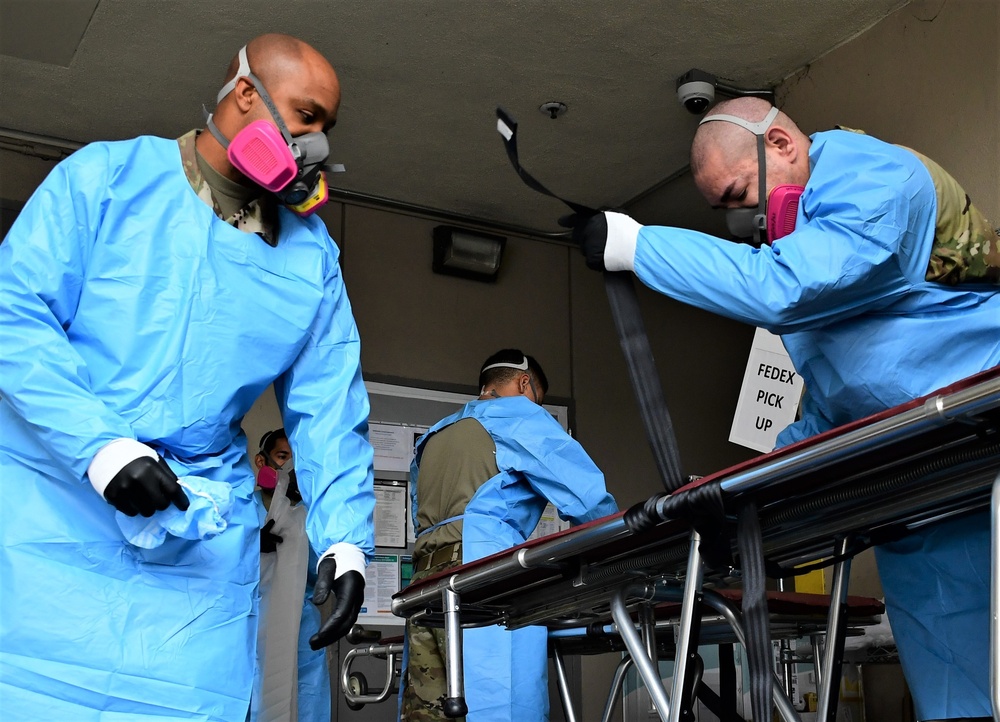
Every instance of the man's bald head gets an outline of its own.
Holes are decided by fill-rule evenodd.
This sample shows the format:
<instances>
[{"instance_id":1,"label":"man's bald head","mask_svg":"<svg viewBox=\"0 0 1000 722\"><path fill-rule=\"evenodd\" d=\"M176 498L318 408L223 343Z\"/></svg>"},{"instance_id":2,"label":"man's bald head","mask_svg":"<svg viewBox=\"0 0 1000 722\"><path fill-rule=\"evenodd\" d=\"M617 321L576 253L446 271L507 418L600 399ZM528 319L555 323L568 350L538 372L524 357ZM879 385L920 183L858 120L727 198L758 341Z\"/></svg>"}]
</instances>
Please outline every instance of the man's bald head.
<instances>
[{"instance_id":1,"label":"man's bald head","mask_svg":"<svg viewBox=\"0 0 1000 722\"><path fill-rule=\"evenodd\" d=\"M701 123L696 132L691 151L691 166L696 185L713 206L737 207L743 205L756 205L758 192L756 187L758 173L757 136L749 130L731 122L721 120ZM809 140L786 114L779 111L764 133L768 190L781 183L793 183L804 185L808 177L808 156ZM706 118L723 114L737 117L750 123L757 123L765 119L772 107L768 101L752 96L721 101L706 114Z\"/></svg>"},{"instance_id":2,"label":"man's bald head","mask_svg":"<svg viewBox=\"0 0 1000 722\"><path fill-rule=\"evenodd\" d=\"M247 44L246 49L248 62L254 74L268 87L284 81L287 76L296 74L308 62L315 62L319 67L326 66L332 74L333 68L325 58L309 44L290 35L278 33L270 33L256 37ZM225 82L232 80L239 70L240 61L238 52L232 59L227 69Z\"/></svg>"}]
</instances>

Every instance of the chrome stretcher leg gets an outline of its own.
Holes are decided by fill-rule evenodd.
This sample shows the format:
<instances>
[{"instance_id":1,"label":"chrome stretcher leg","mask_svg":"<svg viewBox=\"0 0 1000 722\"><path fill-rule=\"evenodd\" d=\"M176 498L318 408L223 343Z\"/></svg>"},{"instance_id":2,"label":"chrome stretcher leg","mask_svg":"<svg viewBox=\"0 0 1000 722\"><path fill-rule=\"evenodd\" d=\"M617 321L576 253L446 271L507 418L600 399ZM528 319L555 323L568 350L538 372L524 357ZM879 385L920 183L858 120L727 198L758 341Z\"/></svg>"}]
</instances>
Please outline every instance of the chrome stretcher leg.
<instances>
[{"instance_id":1,"label":"chrome stretcher leg","mask_svg":"<svg viewBox=\"0 0 1000 722\"><path fill-rule=\"evenodd\" d=\"M999 472L992 486L991 503L991 570L990 593L990 682L992 709L992 716L995 722L1000 722L1000 665L1000 621L997 616L1000 612L1000 537L1000 493L1000 474Z\"/></svg>"},{"instance_id":2,"label":"chrome stretcher leg","mask_svg":"<svg viewBox=\"0 0 1000 722\"><path fill-rule=\"evenodd\" d=\"M626 655L620 662L616 669L612 682L605 708L601 718L601 722L610 722L615 707L621 696L625 676L634 664L634 659L630 656Z\"/></svg>"},{"instance_id":3,"label":"chrome stretcher leg","mask_svg":"<svg viewBox=\"0 0 1000 722\"><path fill-rule=\"evenodd\" d=\"M552 647L553 659L556 670L559 692L563 705L566 722L576 722L576 718L574 708L570 694L568 680L562 653L557 642L553 642Z\"/></svg>"},{"instance_id":4,"label":"chrome stretcher leg","mask_svg":"<svg viewBox=\"0 0 1000 722\"><path fill-rule=\"evenodd\" d=\"M446 648L447 696L443 703L443 709L445 716L451 719L462 717L466 715L468 710L464 694L463 678L462 633L459 616L459 595L450 589L444 589L442 596L445 626Z\"/></svg>"},{"instance_id":5,"label":"chrome stretcher leg","mask_svg":"<svg viewBox=\"0 0 1000 722\"><path fill-rule=\"evenodd\" d=\"M817 695L823 681L822 662L823 651L824 647L823 636L819 634L811 634L810 640L812 655L812 663L814 672Z\"/></svg>"},{"instance_id":6,"label":"chrome stretcher leg","mask_svg":"<svg viewBox=\"0 0 1000 722\"><path fill-rule=\"evenodd\" d=\"M666 693L659 676L658 669L646 654L643 643L633 624L625 603L626 588L618 591L612 599L611 606L612 615L621 636L636 665L639 674L646 686L655 707L662 721L666 722L670 707Z\"/></svg>"},{"instance_id":7,"label":"chrome stretcher leg","mask_svg":"<svg viewBox=\"0 0 1000 722\"><path fill-rule=\"evenodd\" d=\"M689 664L697 651L697 645L692 649L693 630L701 617L700 600L703 568L700 550L700 534L694 530L691 535L691 540L679 624L671 696L673 702L667 722L680 722L682 713L690 700L684 700Z\"/></svg>"},{"instance_id":8,"label":"chrome stretcher leg","mask_svg":"<svg viewBox=\"0 0 1000 722\"><path fill-rule=\"evenodd\" d=\"M735 634L738 642L745 646L746 642L745 632L738 610L734 609L729 601L713 590L705 590L703 594L703 603L717 612L725 619ZM779 681L773 671L775 682L773 693L773 698L775 707L784 722L801 722L801 718L792 705L791 701L784 694L780 687Z\"/></svg>"},{"instance_id":9,"label":"chrome stretcher leg","mask_svg":"<svg viewBox=\"0 0 1000 722\"><path fill-rule=\"evenodd\" d=\"M823 663L822 679L818 701L817 722L835 722L842 672L843 655L847 614L846 603L851 563L851 559L847 558L835 565L833 578ZM838 557L846 555L850 540L845 538L837 544L835 553Z\"/></svg>"}]
</instances>

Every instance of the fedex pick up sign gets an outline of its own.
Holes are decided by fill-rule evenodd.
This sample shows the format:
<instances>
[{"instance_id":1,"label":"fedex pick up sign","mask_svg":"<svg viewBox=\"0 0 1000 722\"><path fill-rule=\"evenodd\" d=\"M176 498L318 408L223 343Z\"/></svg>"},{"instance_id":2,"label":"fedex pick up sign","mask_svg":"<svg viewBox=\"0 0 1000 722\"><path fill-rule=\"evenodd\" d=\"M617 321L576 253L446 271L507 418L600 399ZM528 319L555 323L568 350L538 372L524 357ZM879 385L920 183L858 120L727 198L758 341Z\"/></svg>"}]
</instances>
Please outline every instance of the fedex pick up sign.
<instances>
[{"instance_id":1,"label":"fedex pick up sign","mask_svg":"<svg viewBox=\"0 0 1000 722\"><path fill-rule=\"evenodd\" d=\"M763 452L773 449L777 434L794 421L802 390L802 381L783 347L779 337L759 328L755 334L729 439L732 442Z\"/></svg>"}]
</instances>

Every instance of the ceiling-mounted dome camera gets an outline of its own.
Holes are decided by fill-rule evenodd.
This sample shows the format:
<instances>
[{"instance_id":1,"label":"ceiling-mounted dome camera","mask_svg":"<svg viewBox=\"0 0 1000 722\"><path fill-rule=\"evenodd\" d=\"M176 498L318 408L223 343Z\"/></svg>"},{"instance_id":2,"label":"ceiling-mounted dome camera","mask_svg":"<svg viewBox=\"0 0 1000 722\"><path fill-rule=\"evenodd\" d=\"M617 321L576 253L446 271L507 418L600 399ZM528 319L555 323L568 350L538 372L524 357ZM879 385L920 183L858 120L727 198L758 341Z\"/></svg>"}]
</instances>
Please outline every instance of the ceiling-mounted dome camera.
<instances>
[{"instance_id":1,"label":"ceiling-mounted dome camera","mask_svg":"<svg viewBox=\"0 0 1000 722\"><path fill-rule=\"evenodd\" d=\"M678 99L691 114L700 114L705 112L714 100L717 81L715 75L696 69L692 69L682 75L677 79L676 84Z\"/></svg>"}]
</instances>

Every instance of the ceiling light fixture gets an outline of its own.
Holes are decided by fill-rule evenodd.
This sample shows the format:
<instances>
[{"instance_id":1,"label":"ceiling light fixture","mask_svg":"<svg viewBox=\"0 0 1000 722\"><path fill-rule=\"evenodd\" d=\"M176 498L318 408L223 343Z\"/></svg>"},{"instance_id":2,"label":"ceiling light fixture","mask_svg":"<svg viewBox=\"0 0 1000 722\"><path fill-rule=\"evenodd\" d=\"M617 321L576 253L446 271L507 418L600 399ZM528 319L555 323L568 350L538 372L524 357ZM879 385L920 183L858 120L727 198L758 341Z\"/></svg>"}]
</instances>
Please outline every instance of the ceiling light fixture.
<instances>
[{"instance_id":1,"label":"ceiling light fixture","mask_svg":"<svg viewBox=\"0 0 1000 722\"><path fill-rule=\"evenodd\" d=\"M452 226L438 226L433 229L433 253L432 270L436 273L456 276L479 281L494 282L498 275L506 238L490 234L474 232Z\"/></svg>"}]
</instances>

